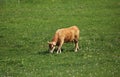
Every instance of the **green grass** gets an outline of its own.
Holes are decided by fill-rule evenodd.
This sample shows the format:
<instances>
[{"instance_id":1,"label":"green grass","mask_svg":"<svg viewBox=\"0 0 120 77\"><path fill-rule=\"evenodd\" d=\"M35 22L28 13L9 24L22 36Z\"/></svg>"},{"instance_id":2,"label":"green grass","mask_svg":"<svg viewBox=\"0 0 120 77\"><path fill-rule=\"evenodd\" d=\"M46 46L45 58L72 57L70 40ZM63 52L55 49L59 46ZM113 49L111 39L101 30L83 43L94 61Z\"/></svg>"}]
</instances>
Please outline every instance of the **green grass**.
<instances>
[{"instance_id":1,"label":"green grass","mask_svg":"<svg viewBox=\"0 0 120 77\"><path fill-rule=\"evenodd\" d=\"M120 19L120 0L0 0L0 77L119 77L120 75ZM80 44L80 49L77 53L73 52L74 48L72 43L64 44L63 46L63 50L61 54L49 54L48 49L47 41L50 41L56 30L60 28L72 26L73 25L77 25L80 29L81 33L80 34L80 39L79 46Z\"/></svg>"}]
</instances>

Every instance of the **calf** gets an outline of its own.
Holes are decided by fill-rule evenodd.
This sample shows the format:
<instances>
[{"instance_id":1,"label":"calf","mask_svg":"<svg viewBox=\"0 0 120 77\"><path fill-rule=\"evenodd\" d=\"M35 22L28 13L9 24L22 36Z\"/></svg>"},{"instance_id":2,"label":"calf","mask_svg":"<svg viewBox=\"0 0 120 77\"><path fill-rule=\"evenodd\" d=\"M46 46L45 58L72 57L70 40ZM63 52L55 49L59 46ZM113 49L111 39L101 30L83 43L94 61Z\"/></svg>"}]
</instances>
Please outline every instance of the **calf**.
<instances>
[{"instance_id":1,"label":"calf","mask_svg":"<svg viewBox=\"0 0 120 77\"><path fill-rule=\"evenodd\" d=\"M79 48L78 44L79 34L80 32L78 27L76 26L71 26L73 27L59 29L57 30L51 42L48 42L49 46L49 49L52 54L56 46L58 46L57 53L59 53L60 52L61 54L61 48L63 44L63 43L74 42L75 44L75 51L76 53Z\"/></svg>"}]
</instances>

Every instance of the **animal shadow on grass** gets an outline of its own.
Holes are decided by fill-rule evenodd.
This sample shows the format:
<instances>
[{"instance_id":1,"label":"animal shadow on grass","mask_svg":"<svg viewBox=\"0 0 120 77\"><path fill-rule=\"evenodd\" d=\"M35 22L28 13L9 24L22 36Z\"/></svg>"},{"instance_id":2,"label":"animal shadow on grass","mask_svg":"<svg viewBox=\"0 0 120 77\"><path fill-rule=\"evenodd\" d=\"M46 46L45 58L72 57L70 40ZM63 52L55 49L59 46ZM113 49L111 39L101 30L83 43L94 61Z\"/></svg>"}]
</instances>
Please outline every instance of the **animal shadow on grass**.
<instances>
[{"instance_id":1,"label":"animal shadow on grass","mask_svg":"<svg viewBox=\"0 0 120 77\"><path fill-rule=\"evenodd\" d=\"M47 50L43 51L38 51L37 54L41 55L45 55L49 54L49 51Z\"/></svg>"},{"instance_id":2,"label":"animal shadow on grass","mask_svg":"<svg viewBox=\"0 0 120 77\"><path fill-rule=\"evenodd\" d=\"M42 55L53 54L49 52L49 50L45 50L43 51L38 51L37 54ZM54 54L55 53L57 53L57 49L55 49L53 53ZM65 50L61 49L62 52Z\"/></svg>"},{"instance_id":3,"label":"animal shadow on grass","mask_svg":"<svg viewBox=\"0 0 120 77\"><path fill-rule=\"evenodd\" d=\"M49 50L39 51L38 50L37 54L42 55L52 54L56 54L57 53L57 49L55 49L53 53L50 53ZM61 53L71 52L75 52L74 51L73 49L67 49L69 50L65 49L61 49L62 52Z\"/></svg>"}]
</instances>

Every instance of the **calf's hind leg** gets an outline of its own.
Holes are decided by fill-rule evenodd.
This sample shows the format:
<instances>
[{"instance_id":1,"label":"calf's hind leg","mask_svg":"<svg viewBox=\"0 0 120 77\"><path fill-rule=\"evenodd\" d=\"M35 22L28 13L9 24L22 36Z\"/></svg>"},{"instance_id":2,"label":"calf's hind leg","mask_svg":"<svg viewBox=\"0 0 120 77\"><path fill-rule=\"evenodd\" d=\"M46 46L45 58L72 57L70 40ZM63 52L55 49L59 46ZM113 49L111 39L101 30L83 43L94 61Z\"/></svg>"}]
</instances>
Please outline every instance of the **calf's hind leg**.
<instances>
[{"instance_id":1,"label":"calf's hind leg","mask_svg":"<svg viewBox=\"0 0 120 77\"><path fill-rule=\"evenodd\" d=\"M75 40L75 51L76 53L78 49L79 51L78 41L79 40Z\"/></svg>"}]
</instances>

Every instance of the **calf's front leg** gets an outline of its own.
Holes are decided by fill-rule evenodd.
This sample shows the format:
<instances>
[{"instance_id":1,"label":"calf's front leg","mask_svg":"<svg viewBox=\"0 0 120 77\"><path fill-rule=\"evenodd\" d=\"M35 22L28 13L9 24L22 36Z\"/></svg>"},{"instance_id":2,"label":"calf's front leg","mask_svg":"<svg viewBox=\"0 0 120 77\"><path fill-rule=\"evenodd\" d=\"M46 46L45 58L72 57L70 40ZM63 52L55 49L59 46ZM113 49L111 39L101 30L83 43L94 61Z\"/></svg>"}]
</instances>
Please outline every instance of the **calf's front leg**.
<instances>
[{"instance_id":1,"label":"calf's front leg","mask_svg":"<svg viewBox=\"0 0 120 77\"><path fill-rule=\"evenodd\" d=\"M61 41L60 45L58 46L57 55L60 51L61 54L61 48L64 42L65 41Z\"/></svg>"}]
</instances>

